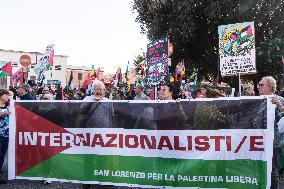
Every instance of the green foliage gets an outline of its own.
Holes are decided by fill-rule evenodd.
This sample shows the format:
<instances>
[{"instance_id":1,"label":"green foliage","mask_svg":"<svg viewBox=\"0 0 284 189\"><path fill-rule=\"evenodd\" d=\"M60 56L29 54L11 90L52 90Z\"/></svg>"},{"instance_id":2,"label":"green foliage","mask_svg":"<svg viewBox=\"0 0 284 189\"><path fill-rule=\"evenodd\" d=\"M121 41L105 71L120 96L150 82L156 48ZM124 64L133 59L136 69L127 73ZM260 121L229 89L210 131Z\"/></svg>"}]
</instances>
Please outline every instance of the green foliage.
<instances>
[{"instance_id":1,"label":"green foliage","mask_svg":"<svg viewBox=\"0 0 284 189\"><path fill-rule=\"evenodd\" d=\"M146 34L150 40L156 40L165 37L169 37L174 46L174 52L172 55L172 64L171 71L173 71L178 61L184 59L187 70L190 72L195 68L199 68L201 76L200 78L211 76L217 77L218 71L218 26L228 24L254 21L256 34L257 62L257 68L258 74L246 76L243 78L256 80L267 75L271 75L279 79L281 78L282 69L278 69L282 66L280 55L284 55L284 2L281 0L273 0L269 1L261 0L216 0L212 1L206 0L134 0L132 7L133 12L137 15L136 20L140 25L142 33ZM222 79L229 81L233 79L227 77Z\"/></svg>"}]
</instances>

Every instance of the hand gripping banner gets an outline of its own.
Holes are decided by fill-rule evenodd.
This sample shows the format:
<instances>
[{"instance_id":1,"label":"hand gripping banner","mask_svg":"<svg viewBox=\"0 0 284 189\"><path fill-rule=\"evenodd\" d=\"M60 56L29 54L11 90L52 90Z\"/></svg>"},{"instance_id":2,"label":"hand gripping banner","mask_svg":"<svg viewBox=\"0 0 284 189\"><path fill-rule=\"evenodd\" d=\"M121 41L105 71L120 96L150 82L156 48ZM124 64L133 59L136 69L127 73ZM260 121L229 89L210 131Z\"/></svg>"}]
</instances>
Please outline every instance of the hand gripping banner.
<instances>
[{"instance_id":1,"label":"hand gripping banner","mask_svg":"<svg viewBox=\"0 0 284 189\"><path fill-rule=\"evenodd\" d=\"M79 183L121 186L131 186L145 188L175 187L200 188L269 189L273 143L274 108L269 99L261 97L252 98L229 98L201 101L152 101L148 103L144 101L99 102L65 101L19 101L14 103L14 114L10 128L9 165L9 179L47 180Z\"/></svg>"}]
</instances>

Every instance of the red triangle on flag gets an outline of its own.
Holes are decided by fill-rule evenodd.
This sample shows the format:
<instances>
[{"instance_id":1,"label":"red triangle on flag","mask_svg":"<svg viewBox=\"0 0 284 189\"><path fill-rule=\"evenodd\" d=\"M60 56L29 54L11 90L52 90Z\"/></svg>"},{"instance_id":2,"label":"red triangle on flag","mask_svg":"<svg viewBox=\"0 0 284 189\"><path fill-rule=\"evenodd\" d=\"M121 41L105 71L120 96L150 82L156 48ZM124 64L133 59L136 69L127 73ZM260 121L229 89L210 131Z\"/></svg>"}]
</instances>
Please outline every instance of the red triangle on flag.
<instances>
[{"instance_id":1,"label":"red triangle on flag","mask_svg":"<svg viewBox=\"0 0 284 189\"><path fill-rule=\"evenodd\" d=\"M36 144L27 143L27 146L24 139L25 137L24 133L31 133L32 138L34 133L42 133L46 134L55 133L70 133L70 132L50 121L40 116L35 113L28 110L19 104L15 103L15 109L17 117L16 122L17 127L16 130L16 175L20 175L23 172L31 168L52 157L69 148L69 145L65 146L51 146L49 140L45 136L45 147L41 142L43 137L37 136L37 140ZM36 138L34 136L33 140Z\"/></svg>"},{"instance_id":2,"label":"red triangle on flag","mask_svg":"<svg viewBox=\"0 0 284 189\"><path fill-rule=\"evenodd\" d=\"M87 74L89 75L87 75L85 80L82 86L82 88L85 88L85 90L92 81L92 76L91 78L90 73Z\"/></svg>"},{"instance_id":3,"label":"red triangle on flag","mask_svg":"<svg viewBox=\"0 0 284 189\"><path fill-rule=\"evenodd\" d=\"M0 71L1 71L8 73L11 77L12 73L12 68L11 61L9 62L4 66L0 69Z\"/></svg>"}]
</instances>

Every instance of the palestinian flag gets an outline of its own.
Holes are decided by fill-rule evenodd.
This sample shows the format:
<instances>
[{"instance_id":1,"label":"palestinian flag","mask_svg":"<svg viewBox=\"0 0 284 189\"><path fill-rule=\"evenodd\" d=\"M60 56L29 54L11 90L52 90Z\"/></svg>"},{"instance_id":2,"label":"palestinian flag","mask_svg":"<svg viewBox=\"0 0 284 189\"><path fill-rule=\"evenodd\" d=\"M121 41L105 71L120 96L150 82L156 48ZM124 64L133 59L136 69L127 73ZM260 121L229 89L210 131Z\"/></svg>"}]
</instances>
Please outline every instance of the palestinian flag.
<instances>
[{"instance_id":1,"label":"palestinian flag","mask_svg":"<svg viewBox=\"0 0 284 189\"><path fill-rule=\"evenodd\" d=\"M82 86L82 88L83 88L87 89L89 84L91 84L92 80L92 75L91 77L90 73L88 73L84 82Z\"/></svg>"},{"instance_id":2,"label":"palestinian flag","mask_svg":"<svg viewBox=\"0 0 284 189\"><path fill-rule=\"evenodd\" d=\"M69 89L73 89L74 88L73 83L73 71L71 71L68 83L68 87Z\"/></svg>"},{"instance_id":3,"label":"palestinian flag","mask_svg":"<svg viewBox=\"0 0 284 189\"><path fill-rule=\"evenodd\" d=\"M1 73L0 71L0 77L5 76L11 76L12 74L12 66L11 61L9 62L0 69Z\"/></svg>"},{"instance_id":4,"label":"palestinian flag","mask_svg":"<svg viewBox=\"0 0 284 189\"><path fill-rule=\"evenodd\" d=\"M271 101L263 97L254 97L250 99L223 99L208 101L176 102L161 103L154 101L150 103L104 102L60 102L56 101L28 102L15 102L15 113L16 118L10 131L9 166L9 178L38 180L47 179L69 182L95 184L152 188L174 187L197 188L264 189L270 189L270 178L273 141L273 123L274 113ZM137 120L132 121L133 115L137 116Z\"/></svg>"}]
</instances>

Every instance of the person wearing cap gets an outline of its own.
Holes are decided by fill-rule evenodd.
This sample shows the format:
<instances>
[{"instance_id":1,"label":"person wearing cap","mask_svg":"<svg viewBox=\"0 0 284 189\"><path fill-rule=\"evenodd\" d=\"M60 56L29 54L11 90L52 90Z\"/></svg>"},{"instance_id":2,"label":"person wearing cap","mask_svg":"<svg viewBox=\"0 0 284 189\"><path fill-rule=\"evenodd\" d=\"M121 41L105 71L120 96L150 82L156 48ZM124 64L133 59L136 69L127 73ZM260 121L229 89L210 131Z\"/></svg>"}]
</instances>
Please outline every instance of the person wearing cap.
<instances>
[{"instance_id":1,"label":"person wearing cap","mask_svg":"<svg viewBox=\"0 0 284 189\"><path fill-rule=\"evenodd\" d=\"M19 94L20 100L34 100L33 96L30 94L30 86L27 84L22 84L18 87L17 92L18 96Z\"/></svg>"}]
</instances>

